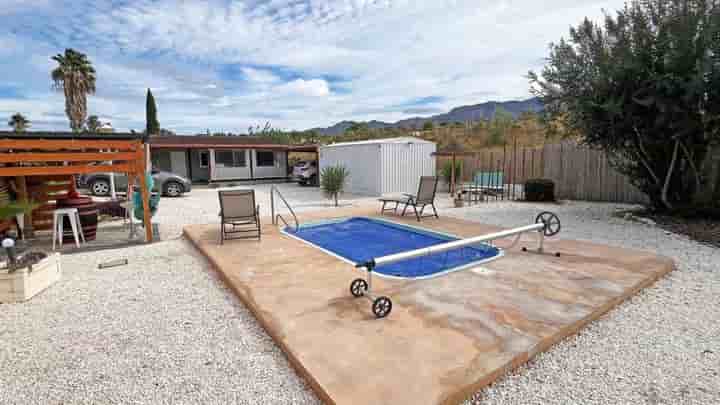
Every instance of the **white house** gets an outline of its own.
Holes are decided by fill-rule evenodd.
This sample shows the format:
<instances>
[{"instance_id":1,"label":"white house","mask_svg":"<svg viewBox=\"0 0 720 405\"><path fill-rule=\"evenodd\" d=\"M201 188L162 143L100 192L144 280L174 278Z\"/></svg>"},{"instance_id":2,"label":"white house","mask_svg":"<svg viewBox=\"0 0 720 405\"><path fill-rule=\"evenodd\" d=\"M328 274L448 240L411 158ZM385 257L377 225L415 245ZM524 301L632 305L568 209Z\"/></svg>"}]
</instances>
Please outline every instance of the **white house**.
<instances>
[{"instance_id":1,"label":"white house","mask_svg":"<svg viewBox=\"0 0 720 405\"><path fill-rule=\"evenodd\" d=\"M326 167L341 164L349 170L349 178L345 188L345 192L376 196L401 193L416 193L420 176L436 176L436 160L433 154L437 148L435 143L412 137L382 139L334 144L320 147L319 156L319 167L321 171Z\"/></svg>"},{"instance_id":2,"label":"white house","mask_svg":"<svg viewBox=\"0 0 720 405\"><path fill-rule=\"evenodd\" d=\"M304 152L317 152L316 145L296 146L269 143L269 139L244 136L150 136L149 141L153 166L186 177L194 182L206 182L236 180L285 179L289 176L288 154L293 151Z\"/></svg>"}]
</instances>

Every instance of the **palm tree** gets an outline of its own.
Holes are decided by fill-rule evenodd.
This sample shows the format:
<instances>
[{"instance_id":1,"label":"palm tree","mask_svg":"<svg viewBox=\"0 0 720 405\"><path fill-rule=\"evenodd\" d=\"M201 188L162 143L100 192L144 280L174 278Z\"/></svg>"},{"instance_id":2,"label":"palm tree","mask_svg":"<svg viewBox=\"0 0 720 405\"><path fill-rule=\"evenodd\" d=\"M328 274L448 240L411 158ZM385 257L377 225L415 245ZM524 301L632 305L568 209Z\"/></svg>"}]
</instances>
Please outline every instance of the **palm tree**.
<instances>
[{"instance_id":1,"label":"palm tree","mask_svg":"<svg viewBox=\"0 0 720 405\"><path fill-rule=\"evenodd\" d=\"M97 115L92 115L88 117L86 124L86 128L88 132L96 133L101 127L102 125Z\"/></svg>"},{"instance_id":2,"label":"palm tree","mask_svg":"<svg viewBox=\"0 0 720 405\"><path fill-rule=\"evenodd\" d=\"M11 127L15 130L14 131L19 133L24 132L31 126L29 121L26 117L19 113L13 115L7 125Z\"/></svg>"},{"instance_id":3,"label":"palm tree","mask_svg":"<svg viewBox=\"0 0 720 405\"><path fill-rule=\"evenodd\" d=\"M66 113L69 119L72 130L76 132L81 131L87 114L87 95L95 93L96 87L96 72L86 55L71 49L66 49L64 54L59 54L51 58L58 63L58 67L53 70L51 76L56 90L64 92L66 105Z\"/></svg>"}]
</instances>

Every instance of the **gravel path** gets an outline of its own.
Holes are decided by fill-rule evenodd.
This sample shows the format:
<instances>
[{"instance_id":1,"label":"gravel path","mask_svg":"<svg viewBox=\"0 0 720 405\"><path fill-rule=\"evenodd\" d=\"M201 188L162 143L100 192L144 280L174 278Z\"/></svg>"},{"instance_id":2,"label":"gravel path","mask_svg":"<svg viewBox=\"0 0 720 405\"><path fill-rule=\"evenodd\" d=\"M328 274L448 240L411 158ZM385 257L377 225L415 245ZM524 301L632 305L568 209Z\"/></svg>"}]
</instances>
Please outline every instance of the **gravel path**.
<instances>
[{"instance_id":1,"label":"gravel path","mask_svg":"<svg viewBox=\"0 0 720 405\"><path fill-rule=\"evenodd\" d=\"M281 352L252 316L207 268L207 264L187 241L175 240L146 246L84 254L63 256L63 277L56 285L24 304L0 305L0 404L26 405L33 404L280 404L317 403L314 394L292 370ZM97 270L97 263L123 257L131 259L128 266Z\"/></svg>"},{"instance_id":2,"label":"gravel path","mask_svg":"<svg viewBox=\"0 0 720 405\"><path fill-rule=\"evenodd\" d=\"M148 246L64 256L64 278L54 287L24 304L0 305L0 404L83 404L88 403L197 404L233 403L312 404L318 401L301 379L291 370L285 358L244 307L221 284L187 242L177 239ZM552 207L522 203L493 203L476 207L450 210L442 209L440 213L505 226L525 225L542 209L557 211L563 221L563 238L578 239L660 252L677 260L678 270L582 331L482 392L471 403L506 404L720 404L720 251L653 227L613 217L614 209L629 207L606 204L570 203ZM183 223L217 222L217 201L215 190L194 190L191 197L164 200L159 219L164 234L178 233ZM299 191L292 199L305 201L301 210L326 208L317 191ZM129 256L129 266L97 271L98 262Z\"/></svg>"}]
</instances>

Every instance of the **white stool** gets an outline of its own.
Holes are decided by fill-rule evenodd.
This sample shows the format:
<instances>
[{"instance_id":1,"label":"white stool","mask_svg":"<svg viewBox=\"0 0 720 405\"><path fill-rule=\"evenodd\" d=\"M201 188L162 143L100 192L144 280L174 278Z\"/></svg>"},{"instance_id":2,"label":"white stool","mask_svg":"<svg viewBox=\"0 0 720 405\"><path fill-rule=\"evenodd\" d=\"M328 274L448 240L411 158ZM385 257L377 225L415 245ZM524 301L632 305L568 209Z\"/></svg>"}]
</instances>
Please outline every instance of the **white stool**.
<instances>
[{"instance_id":1,"label":"white stool","mask_svg":"<svg viewBox=\"0 0 720 405\"><path fill-rule=\"evenodd\" d=\"M63 243L63 217L67 216L69 220L72 230L76 246L76 247L80 248L80 240L78 237L78 233L84 244L85 240L80 223L79 213L77 208L64 208L62 209L57 209L53 211L53 250L55 250L56 241L59 234L59 246L62 247Z\"/></svg>"}]
</instances>

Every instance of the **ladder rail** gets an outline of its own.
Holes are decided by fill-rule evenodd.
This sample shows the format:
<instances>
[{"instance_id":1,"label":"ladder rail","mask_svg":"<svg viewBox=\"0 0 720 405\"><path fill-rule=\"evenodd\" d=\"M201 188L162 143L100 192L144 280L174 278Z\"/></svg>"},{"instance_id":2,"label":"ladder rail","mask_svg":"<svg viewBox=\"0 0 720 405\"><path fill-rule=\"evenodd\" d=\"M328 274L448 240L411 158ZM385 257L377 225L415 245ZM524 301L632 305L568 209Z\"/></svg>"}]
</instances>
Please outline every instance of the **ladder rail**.
<instances>
[{"instance_id":1,"label":"ladder rail","mask_svg":"<svg viewBox=\"0 0 720 405\"><path fill-rule=\"evenodd\" d=\"M290 226L286 219L278 212L276 215L275 202L275 194L279 197L292 216L295 224L295 231L297 232L299 229L300 223L294 211L291 206L277 188L276 186L271 186L271 212L272 222L275 226L279 224L278 219L284 223L286 227Z\"/></svg>"}]
</instances>

